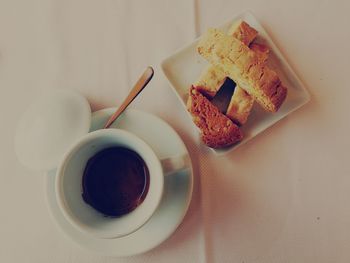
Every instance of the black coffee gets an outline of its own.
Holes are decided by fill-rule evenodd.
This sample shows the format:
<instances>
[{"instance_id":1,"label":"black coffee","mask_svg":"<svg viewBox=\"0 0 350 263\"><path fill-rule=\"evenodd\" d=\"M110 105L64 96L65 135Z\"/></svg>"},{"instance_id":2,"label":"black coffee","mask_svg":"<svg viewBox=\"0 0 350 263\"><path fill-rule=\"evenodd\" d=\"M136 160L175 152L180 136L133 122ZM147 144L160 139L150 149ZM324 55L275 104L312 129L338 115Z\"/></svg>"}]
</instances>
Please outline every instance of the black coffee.
<instances>
[{"instance_id":1,"label":"black coffee","mask_svg":"<svg viewBox=\"0 0 350 263\"><path fill-rule=\"evenodd\" d=\"M143 202L147 194L149 186L149 171L143 159L135 151L119 146L105 149L99 152L89 159L85 168L83 176L82 185L83 191L82 195L85 202L90 205L98 211L107 216L114 217L119 217L132 211Z\"/></svg>"}]
</instances>

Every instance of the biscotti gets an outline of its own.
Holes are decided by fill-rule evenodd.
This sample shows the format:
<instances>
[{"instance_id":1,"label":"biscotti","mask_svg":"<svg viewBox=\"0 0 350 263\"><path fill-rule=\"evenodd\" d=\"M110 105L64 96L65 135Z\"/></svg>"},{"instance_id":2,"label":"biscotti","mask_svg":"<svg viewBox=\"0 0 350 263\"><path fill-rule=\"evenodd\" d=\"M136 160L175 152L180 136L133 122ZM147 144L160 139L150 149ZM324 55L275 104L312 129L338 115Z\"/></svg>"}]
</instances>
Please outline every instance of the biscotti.
<instances>
[{"instance_id":1,"label":"biscotti","mask_svg":"<svg viewBox=\"0 0 350 263\"><path fill-rule=\"evenodd\" d=\"M235 89L228 107L226 112L226 116L227 116L237 124L242 125L246 122L254 104L254 98L251 96L243 89L238 85L236 85ZM256 52L256 53L262 61L266 61L268 57L269 49L265 45L252 43L249 47Z\"/></svg>"},{"instance_id":2,"label":"biscotti","mask_svg":"<svg viewBox=\"0 0 350 263\"><path fill-rule=\"evenodd\" d=\"M242 125L246 122L252 107L254 103L254 98L241 88L236 85L230 101L229 105L226 111L226 115L238 125ZM208 98L213 98L217 92L223 85L226 79L226 77L221 69L214 66L209 66L202 74L198 81L193 84L197 90ZM233 82L232 85L235 85Z\"/></svg>"},{"instance_id":3,"label":"biscotti","mask_svg":"<svg viewBox=\"0 0 350 263\"><path fill-rule=\"evenodd\" d=\"M209 98L210 98L214 97L217 92L223 84L226 78L226 76L223 71L219 68L211 65L209 65L202 73L197 81L193 84L197 89L199 91L203 94L204 94Z\"/></svg>"},{"instance_id":4,"label":"biscotti","mask_svg":"<svg viewBox=\"0 0 350 263\"><path fill-rule=\"evenodd\" d=\"M245 21L239 20L233 24L229 29L227 34L234 37L239 40L244 44L248 46L256 37L258 34L258 32L253 28L248 25Z\"/></svg>"},{"instance_id":5,"label":"biscotti","mask_svg":"<svg viewBox=\"0 0 350 263\"><path fill-rule=\"evenodd\" d=\"M229 28L228 33L229 36L232 36L239 40L244 44L257 53L257 55L261 57L261 59L266 61L268 57L269 50L268 47L262 44L256 43L252 43L255 38L257 37L258 33L258 31L256 30L243 20L239 20L236 22Z\"/></svg>"},{"instance_id":6,"label":"biscotti","mask_svg":"<svg viewBox=\"0 0 350 263\"><path fill-rule=\"evenodd\" d=\"M226 112L226 116L227 116L237 124L242 126L247 120L249 115L254 104L254 98L250 95L238 85L236 83L236 86L228 107ZM268 55L269 49L265 46L261 48L261 44L256 44L254 45L250 43L258 36L258 32L247 23L241 20L239 20L232 25L228 31L228 35L231 35L239 40L243 43L248 46L255 51L259 52L261 58L264 59L266 54L266 60Z\"/></svg>"},{"instance_id":7,"label":"biscotti","mask_svg":"<svg viewBox=\"0 0 350 263\"><path fill-rule=\"evenodd\" d=\"M254 103L254 99L237 84L226 112L226 115L237 124L242 125L246 122ZM203 94L210 98L214 97L225 81L226 77L220 68L211 65L206 68L200 76L199 80L194 83L194 86ZM228 29L229 34L246 44L259 55L262 59L267 60L269 49L261 44L250 43L257 37L257 31L244 21L239 20Z\"/></svg>"},{"instance_id":8,"label":"biscotti","mask_svg":"<svg viewBox=\"0 0 350 263\"><path fill-rule=\"evenodd\" d=\"M214 97L217 92L223 84L225 80L226 76L223 71L219 68L215 66L209 65L201 74L196 82L192 84L203 94L210 98ZM228 31L228 34L231 35L244 43L244 44L249 45L256 37L258 32L248 24L241 20L239 20L231 26ZM262 56L266 56L267 60L268 48L260 44L255 44L250 46ZM239 86L236 88L240 88Z\"/></svg>"},{"instance_id":9,"label":"biscotti","mask_svg":"<svg viewBox=\"0 0 350 263\"><path fill-rule=\"evenodd\" d=\"M249 48L255 52L259 59L260 60L263 62L265 62L268 58L269 52L269 48L263 44L253 43L252 42L249 46Z\"/></svg>"},{"instance_id":10,"label":"biscotti","mask_svg":"<svg viewBox=\"0 0 350 263\"><path fill-rule=\"evenodd\" d=\"M287 89L284 87L275 71L271 70L259 56L240 41L225 34L224 32L217 29L209 29L199 41L197 48L198 52L213 65L219 67L226 75L232 79L247 92L266 110L272 112L276 112L279 108L285 99L287 94Z\"/></svg>"},{"instance_id":11,"label":"biscotti","mask_svg":"<svg viewBox=\"0 0 350 263\"><path fill-rule=\"evenodd\" d=\"M194 87L192 86L189 92L189 97L187 102L187 106L188 110L191 114L194 122L201 131L201 138L204 143L210 147L215 148L220 148L227 147L236 143L242 140L243 136L242 132L237 125L233 123L230 119L220 112L216 106L215 106L204 96Z\"/></svg>"},{"instance_id":12,"label":"biscotti","mask_svg":"<svg viewBox=\"0 0 350 263\"><path fill-rule=\"evenodd\" d=\"M254 100L252 96L251 96L244 90L238 86L236 86L235 90L228 107L226 112L226 116L230 118L232 120L237 124L239 125L243 125L247 120L253 106L254 102Z\"/></svg>"}]
</instances>

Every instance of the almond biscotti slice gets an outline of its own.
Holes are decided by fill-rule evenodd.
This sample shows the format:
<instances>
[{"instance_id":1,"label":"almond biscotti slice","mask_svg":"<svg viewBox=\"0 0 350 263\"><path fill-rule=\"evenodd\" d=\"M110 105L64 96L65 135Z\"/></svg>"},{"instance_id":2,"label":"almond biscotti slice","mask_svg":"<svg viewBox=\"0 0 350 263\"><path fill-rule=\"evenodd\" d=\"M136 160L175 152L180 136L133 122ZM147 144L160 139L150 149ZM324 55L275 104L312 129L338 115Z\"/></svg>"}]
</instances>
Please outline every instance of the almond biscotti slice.
<instances>
[{"instance_id":1,"label":"almond biscotti slice","mask_svg":"<svg viewBox=\"0 0 350 263\"><path fill-rule=\"evenodd\" d=\"M236 85L235 90L233 94L229 105L227 109L226 115L237 124L242 125L247 121L249 115L254 104L254 98L250 95L238 85ZM250 43L258 36L258 31L253 28L247 23L245 21L239 20L231 26L228 31L228 35L231 35L239 40L246 45L256 53L263 61L267 61L269 51L268 47L262 44Z\"/></svg>"},{"instance_id":2,"label":"almond biscotti slice","mask_svg":"<svg viewBox=\"0 0 350 263\"><path fill-rule=\"evenodd\" d=\"M270 51L268 47L266 45L257 43L251 43L249 46L250 49L254 51L261 61L266 62L268 58L269 52Z\"/></svg>"},{"instance_id":3,"label":"almond biscotti slice","mask_svg":"<svg viewBox=\"0 0 350 263\"><path fill-rule=\"evenodd\" d=\"M226 116L227 116L237 124L239 125L243 125L247 120L253 106L254 102L254 100L252 96L251 96L244 90L238 86L236 86L235 90L228 107L226 112Z\"/></svg>"},{"instance_id":4,"label":"almond biscotti slice","mask_svg":"<svg viewBox=\"0 0 350 263\"><path fill-rule=\"evenodd\" d=\"M219 68L211 65L209 65L202 73L197 81L192 85L196 87L196 89L199 91L207 97L210 98L214 97L217 92L223 84L225 82L226 76L223 71Z\"/></svg>"},{"instance_id":5,"label":"almond biscotti slice","mask_svg":"<svg viewBox=\"0 0 350 263\"><path fill-rule=\"evenodd\" d=\"M251 110L254 103L254 98L239 86L237 85L231 89L234 89L231 99L225 114L238 125L243 125L247 120ZM215 66L209 66L202 74L198 81L196 81L193 85L197 90L210 99L214 97L219 90L224 84L227 78L221 69ZM232 85L236 85L233 82Z\"/></svg>"},{"instance_id":6,"label":"almond biscotti slice","mask_svg":"<svg viewBox=\"0 0 350 263\"><path fill-rule=\"evenodd\" d=\"M266 61L268 57L269 52L269 48L265 45L264 44L256 43L253 42L256 38L258 34L258 31L256 30L243 20L238 20L237 22L233 23L229 29L227 35L232 36L240 41L247 46L252 50L256 52L258 56L260 56L262 60Z\"/></svg>"},{"instance_id":7,"label":"almond biscotti slice","mask_svg":"<svg viewBox=\"0 0 350 263\"><path fill-rule=\"evenodd\" d=\"M232 25L229 29L227 34L234 37L242 42L246 45L248 46L256 37L258 35L258 31L256 30L243 20L239 20L232 24Z\"/></svg>"},{"instance_id":8,"label":"almond biscotti slice","mask_svg":"<svg viewBox=\"0 0 350 263\"><path fill-rule=\"evenodd\" d=\"M266 110L272 112L276 112L279 108L285 99L287 94L287 89L282 84L276 72L270 69L259 56L240 41L227 35L223 32L217 29L209 29L202 37L199 41L197 48L199 53L213 65L219 67L226 75L232 79L247 92Z\"/></svg>"},{"instance_id":9,"label":"almond biscotti slice","mask_svg":"<svg viewBox=\"0 0 350 263\"><path fill-rule=\"evenodd\" d=\"M201 74L199 78L193 85L203 94L210 98L214 97L217 92L223 84L225 80L226 76L223 71L219 68L211 65L209 65ZM249 45L256 37L258 33L255 29L251 27L245 21L239 20L231 25L228 31L228 34L231 35L244 43L244 44ZM259 51L263 49L258 48L254 45L253 47ZM239 89L241 87L236 87Z\"/></svg>"},{"instance_id":10,"label":"almond biscotti slice","mask_svg":"<svg viewBox=\"0 0 350 263\"><path fill-rule=\"evenodd\" d=\"M254 104L254 98L251 96L243 89L238 85L236 85L235 89L228 107L226 112L226 116L227 116L237 124L242 126L247 121L251 111ZM269 49L265 45L252 43L249 48L256 52L260 59L265 62L268 57Z\"/></svg>"},{"instance_id":11,"label":"almond biscotti slice","mask_svg":"<svg viewBox=\"0 0 350 263\"><path fill-rule=\"evenodd\" d=\"M233 123L230 119L220 112L216 106L215 106L204 96L194 87L192 86L189 93L189 98L187 102L187 106L188 110L191 114L194 122L201 131L201 138L204 143L210 147L215 148L222 148L227 147L238 142L242 140L243 136L242 132L237 125Z\"/></svg>"},{"instance_id":12,"label":"almond biscotti slice","mask_svg":"<svg viewBox=\"0 0 350 263\"><path fill-rule=\"evenodd\" d=\"M236 85L235 90L232 96L231 100L227 109L226 115L238 125L243 125L247 120L252 108L254 104L254 98L251 96L243 89L238 85ZM268 47L262 44L253 43L249 45L251 50L255 51L261 61L266 62L268 57L269 51Z\"/></svg>"},{"instance_id":13,"label":"almond biscotti slice","mask_svg":"<svg viewBox=\"0 0 350 263\"><path fill-rule=\"evenodd\" d=\"M237 124L242 125L246 122L249 115L251 109L254 103L254 98L241 88L237 85L236 85L226 112L226 115ZM210 99L214 97L218 91L223 85L227 77L220 68L210 65L202 74L198 81L193 84L197 90ZM231 84L234 85L234 83Z\"/></svg>"},{"instance_id":14,"label":"almond biscotti slice","mask_svg":"<svg viewBox=\"0 0 350 263\"><path fill-rule=\"evenodd\" d=\"M247 120L254 103L254 99L238 85L236 86L227 110L226 115L237 124L243 125ZM199 80L194 83L194 86L203 94L207 97L210 98L214 97L225 81L226 76L220 68L211 65L206 68L200 76ZM257 36L258 32L248 24L240 19L230 27L228 31L228 34L233 36L247 45L253 50L254 50L265 62L268 56L269 50L266 46L259 44L251 43Z\"/></svg>"}]
</instances>

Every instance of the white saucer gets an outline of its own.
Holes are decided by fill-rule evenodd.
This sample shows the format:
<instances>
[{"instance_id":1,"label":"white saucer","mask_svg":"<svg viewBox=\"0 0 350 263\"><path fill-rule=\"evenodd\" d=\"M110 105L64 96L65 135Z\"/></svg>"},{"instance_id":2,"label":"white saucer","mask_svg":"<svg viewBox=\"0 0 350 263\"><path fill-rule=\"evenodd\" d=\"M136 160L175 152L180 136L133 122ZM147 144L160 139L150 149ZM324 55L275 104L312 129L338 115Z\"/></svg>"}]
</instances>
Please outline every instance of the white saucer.
<instances>
[{"instance_id":1,"label":"white saucer","mask_svg":"<svg viewBox=\"0 0 350 263\"><path fill-rule=\"evenodd\" d=\"M51 170L48 174L46 182L48 205L53 218L66 235L82 247L105 255L114 256L128 256L142 253L151 250L160 244L169 237L177 228L183 219L189 206L191 199L193 187L193 175L192 166L190 169L165 177L165 186L163 199L158 209L150 220L141 228L135 232L124 237L113 239L98 239L85 234L79 231L66 220L58 207L54 189L56 170ZM189 154L182 140L176 132L165 122L159 118L153 115L135 110L127 110L112 126L132 132L141 138L149 144L160 158L164 158L176 155ZM115 110L111 108L98 111L92 114L92 122L90 131L102 128L104 123Z\"/></svg>"}]
</instances>

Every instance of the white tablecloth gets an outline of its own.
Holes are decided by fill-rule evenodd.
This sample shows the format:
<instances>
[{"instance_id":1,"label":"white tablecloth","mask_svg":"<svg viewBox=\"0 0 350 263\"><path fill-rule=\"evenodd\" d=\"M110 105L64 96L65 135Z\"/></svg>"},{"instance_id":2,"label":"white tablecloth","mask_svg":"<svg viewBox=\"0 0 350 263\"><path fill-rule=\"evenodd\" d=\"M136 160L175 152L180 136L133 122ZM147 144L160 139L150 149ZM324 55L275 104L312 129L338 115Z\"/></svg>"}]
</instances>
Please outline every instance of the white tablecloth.
<instances>
[{"instance_id":1,"label":"white tablecloth","mask_svg":"<svg viewBox=\"0 0 350 263\"><path fill-rule=\"evenodd\" d=\"M348 113L350 91L346 78L349 74L350 62L348 51L350 36L348 11L350 6L346 1L296 1L184 0L177 1L59 0L0 0L0 115L2 122L0 134L0 205L1 209L0 232L0 262L210 262L350 262L350 224L350 173L348 153L350 127ZM13 152L13 137L16 121L31 101L44 89L63 88L78 90L88 98L94 110L119 105L139 75L148 64L156 68L155 78L131 107L151 112L168 121L183 138L192 155L195 169L195 189L189 212L173 236L157 248L145 254L129 258L117 258L98 256L80 248L65 237L50 218L45 198L44 174L29 171L18 163ZM197 132L159 70L159 62L177 49L191 41L208 27L222 24L234 15L247 9L251 10L263 25L312 94L312 101L247 144L226 156L218 157L199 143Z\"/></svg>"}]
</instances>

